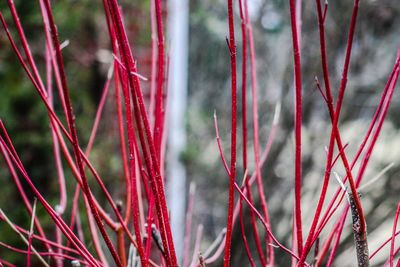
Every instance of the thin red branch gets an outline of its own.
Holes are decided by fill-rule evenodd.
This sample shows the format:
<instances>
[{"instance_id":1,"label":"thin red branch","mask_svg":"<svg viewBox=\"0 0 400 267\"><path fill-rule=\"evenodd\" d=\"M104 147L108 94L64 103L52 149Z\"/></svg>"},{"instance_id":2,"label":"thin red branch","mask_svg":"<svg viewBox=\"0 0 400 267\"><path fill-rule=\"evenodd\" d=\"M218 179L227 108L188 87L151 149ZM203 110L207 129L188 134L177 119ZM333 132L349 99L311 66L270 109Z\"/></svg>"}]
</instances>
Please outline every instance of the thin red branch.
<instances>
[{"instance_id":1,"label":"thin red branch","mask_svg":"<svg viewBox=\"0 0 400 267\"><path fill-rule=\"evenodd\" d=\"M158 58L157 83L156 94L155 111L154 136L154 142L156 148L157 156L160 157L162 138L163 134L164 114L163 88L164 82L165 55L164 50L164 39L162 17L161 0L154 0L155 4L155 12L157 28L158 54Z\"/></svg>"},{"instance_id":2,"label":"thin red branch","mask_svg":"<svg viewBox=\"0 0 400 267\"><path fill-rule=\"evenodd\" d=\"M122 267L121 260L120 260L113 244L105 229L100 217L97 209L94 202L84 169L82 157L80 153L79 143L76 130L75 122L75 118L73 114L71 102L70 100L63 60L61 52L60 45L58 41L58 35L51 10L50 2L45 0L45 6L50 25L54 48L55 50L57 63L60 72L64 96L64 100L67 107L67 121L72 139L73 148L76 161L82 181L83 185L82 189L88 199L89 205L96 221L96 222L110 252L113 257L115 262L118 266Z\"/></svg>"},{"instance_id":3,"label":"thin red branch","mask_svg":"<svg viewBox=\"0 0 400 267\"><path fill-rule=\"evenodd\" d=\"M298 254L301 255L303 250L302 218L301 217L301 187L302 172L301 145L301 138L302 116L302 88L301 69L300 48L298 32L296 5L296 0L290 0L290 11L291 21L292 37L293 47L295 87L295 217Z\"/></svg>"},{"instance_id":4,"label":"thin red branch","mask_svg":"<svg viewBox=\"0 0 400 267\"><path fill-rule=\"evenodd\" d=\"M397 225L398 220L400 212L400 201L397 206L395 217L393 224L392 237L390 249L389 259L390 267L393 267L394 263L394 252L395 240Z\"/></svg>"},{"instance_id":5,"label":"thin red branch","mask_svg":"<svg viewBox=\"0 0 400 267\"><path fill-rule=\"evenodd\" d=\"M228 47L230 52L231 72L231 140L231 149L230 176L229 195L227 213L227 230L225 242L224 261L224 267L230 266L231 250L231 243L233 223L234 199L234 186L236 175L236 140L237 136L236 132L237 122L237 84L236 61L236 48L234 30L233 0L227 0L228 10L229 39Z\"/></svg>"}]
</instances>

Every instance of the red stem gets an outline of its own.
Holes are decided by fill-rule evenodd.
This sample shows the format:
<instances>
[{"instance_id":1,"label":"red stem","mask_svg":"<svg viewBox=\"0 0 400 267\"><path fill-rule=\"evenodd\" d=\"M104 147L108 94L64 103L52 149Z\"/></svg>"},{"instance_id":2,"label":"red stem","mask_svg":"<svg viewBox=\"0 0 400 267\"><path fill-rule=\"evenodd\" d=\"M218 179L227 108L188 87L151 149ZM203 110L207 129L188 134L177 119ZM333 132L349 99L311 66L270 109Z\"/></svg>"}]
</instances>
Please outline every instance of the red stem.
<instances>
[{"instance_id":1,"label":"red stem","mask_svg":"<svg viewBox=\"0 0 400 267\"><path fill-rule=\"evenodd\" d=\"M53 42L55 50L57 63L61 77L62 84L64 96L64 100L67 107L67 121L72 139L72 143L76 161L82 181L83 185L83 190L88 200L90 208L93 214L96 221L98 227L115 262L118 266L122 267L121 259L120 260L113 244L105 229L93 200L89 185L87 180L79 147L79 143L77 135L75 123L75 119L73 113L69 95L69 90L67 84L63 60L60 47L58 40L58 35L51 10L50 2L45 0L45 6L50 25Z\"/></svg>"},{"instance_id":2,"label":"red stem","mask_svg":"<svg viewBox=\"0 0 400 267\"><path fill-rule=\"evenodd\" d=\"M271 127L271 131L267 139L267 143L262 154L260 161L260 169L265 162L270 151L276 133L276 129L278 125L280 113L280 103L278 103L275 110L275 114L272 123ZM215 121L216 129L217 137L216 137L219 150L220 150L220 156L224 166L226 173L230 176L230 172L225 160L224 154L223 154L221 145L220 144L220 139L218 135L218 129L217 124ZM224 249L225 244L226 243L222 242L219 247L214 254L214 255L207 259L206 263L212 262L216 260L222 253ZM239 213L239 201L237 201L235 205L233 219L233 223L237 220ZM254 172L248 180L249 187L256 179L256 173ZM246 188L245 187L243 191L245 195L248 192ZM250 202L253 203L253 200L249 199Z\"/></svg>"},{"instance_id":3,"label":"red stem","mask_svg":"<svg viewBox=\"0 0 400 267\"><path fill-rule=\"evenodd\" d=\"M160 172L160 167L151 131L148 118L146 111L138 77L135 75L129 75L129 82L134 100L134 108L135 118L139 118L141 120L136 122L138 126L139 137L144 130L147 141L147 143L140 137L142 150L147 161L146 165L153 168L148 169L154 187L153 192L157 200L156 202L156 206L163 242L164 247L166 251L167 257L171 259L170 262L171 266L176 266L177 262L176 257L168 215L164 190L163 179ZM126 34L116 0L107 0L110 8L110 13L114 23L120 47L120 52L124 66L129 70L129 73L137 73L136 67L128 40ZM147 144L150 150L151 163L147 160L148 156L146 151Z\"/></svg>"},{"instance_id":4,"label":"red stem","mask_svg":"<svg viewBox=\"0 0 400 267\"><path fill-rule=\"evenodd\" d=\"M301 138L302 116L302 90L301 67L300 51L297 21L296 6L296 0L290 0L290 5L291 27L292 31L293 51L294 62L295 84L295 217L298 254L301 255L303 250L303 237L302 230L301 207L301 186L302 172L301 145Z\"/></svg>"},{"instance_id":5,"label":"red stem","mask_svg":"<svg viewBox=\"0 0 400 267\"><path fill-rule=\"evenodd\" d=\"M245 172L246 177L244 179L247 181L249 177L248 178L247 171L248 170L247 163L247 107L246 103L247 85L247 43L246 20L244 12L244 8L242 0L239 0L239 6L241 21L242 45L242 138L243 148L242 154L243 168ZM246 237L244 223L243 218L242 199L239 203L240 207L240 225L242 236L242 238L250 264L254 267L254 261L252 257ZM263 257L262 250L260 243L256 242L257 251L261 252L260 259L264 267L266 261L263 261ZM258 232L257 228L252 227L253 232L254 235L258 237ZM251 217L252 226L255 219L255 217L252 211L250 211ZM248 188L248 192L250 192L250 189L246 181L246 185ZM255 240L259 242L259 238Z\"/></svg>"},{"instance_id":6,"label":"red stem","mask_svg":"<svg viewBox=\"0 0 400 267\"><path fill-rule=\"evenodd\" d=\"M334 115L334 119L332 123L332 128L331 132L326 165L324 179L322 188L320 196L318 202L317 207L306 243L298 265L301 266L305 259L311 247L312 240L313 240L317 225L322 209L323 204L325 199L330 175L331 167L334 145L335 135L340 115L342 104L347 83L347 79L349 68L352 47L357 17L359 0L355 0L352 14L347 43L346 53L343 71L338 95L337 100L336 109ZM360 233L365 233L365 222L364 217L362 211L361 204L358 197L354 183L349 182L352 192L355 191L354 198L358 213L361 219Z\"/></svg>"},{"instance_id":7,"label":"red stem","mask_svg":"<svg viewBox=\"0 0 400 267\"><path fill-rule=\"evenodd\" d=\"M388 110L393 94L395 86L396 85L400 70L400 59L398 55L394 69L395 71L394 75L390 77L389 84L389 94L386 100L382 111L379 118L377 127L372 137L371 141L362 161L357 177L356 183L356 187L358 187L362 179L371 154L381 130L383 125L384 120L387 114ZM348 211L350 206L347 204L345 209L342 214L341 220L339 223L343 225ZM331 249L330 262L332 263L336 252L338 247L338 240L335 246ZM343 229L343 226L339 230L339 235L338 239L339 239Z\"/></svg>"},{"instance_id":8,"label":"red stem","mask_svg":"<svg viewBox=\"0 0 400 267\"><path fill-rule=\"evenodd\" d=\"M136 179L139 179L136 175L136 171L135 144L136 140L135 134L131 109L132 107L130 97L129 89L127 86L123 86L122 89L125 107L125 116L127 128L128 138L129 164L129 182L130 192L132 195L129 203L126 203L126 205L131 207L132 211L133 219L134 230L136 238L139 242L137 242L138 246L138 251L140 258L142 266L146 267L147 265L145 258L143 243L140 242L141 238L141 234L139 213L138 200ZM115 66L118 73L120 69L115 62ZM116 49L115 44L113 44L113 49ZM119 102L119 98L117 101ZM114 39L115 37L111 38ZM119 123L122 124L122 122Z\"/></svg>"},{"instance_id":9,"label":"red stem","mask_svg":"<svg viewBox=\"0 0 400 267\"><path fill-rule=\"evenodd\" d=\"M393 237L393 235L392 235L387 239L372 253L371 254L369 258L370 258L370 260L386 245L392 241ZM397 237L400 233L400 231L397 231L394 236L395 237Z\"/></svg>"},{"instance_id":10,"label":"red stem","mask_svg":"<svg viewBox=\"0 0 400 267\"><path fill-rule=\"evenodd\" d=\"M155 11L157 27L158 53L158 60L157 83L155 111L154 138L154 142L158 158L160 157L162 138L163 134L164 114L163 92L164 76L165 59L164 50L164 39L162 17L161 0L154 0L155 4Z\"/></svg>"},{"instance_id":11,"label":"red stem","mask_svg":"<svg viewBox=\"0 0 400 267\"><path fill-rule=\"evenodd\" d=\"M246 26L249 38L250 58L251 73L252 97L252 104L253 126L254 153L255 159L255 169L257 180L257 185L260 198L261 205L266 222L270 224L268 209L262 179L262 174L260 164L260 154L259 129L258 108L257 79L256 58L254 40L252 26L251 22L249 18L247 0L245 0L244 3ZM267 261L263 260L264 256L261 257L263 265L268 264L274 265L274 251L267 246L266 245L267 253ZM271 238L267 233L266 238L267 244L271 242ZM257 249L259 250L261 246L257 242L258 237L256 236L256 241ZM259 235L256 232L255 235Z\"/></svg>"},{"instance_id":12,"label":"red stem","mask_svg":"<svg viewBox=\"0 0 400 267\"><path fill-rule=\"evenodd\" d=\"M150 8L151 30L151 64L150 87L150 98L149 109L150 123L155 129L155 118L156 114L155 109L156 96L157 76L156 77L157 69L157 33L156 35L157 29L157 23L155 7L155 3L154 1L150 1Z\"/></svg>"},{"instance_id":13,"label":"red stem","mask_svg":"<svg viewBox=\"0 0 400 267\"><path fill-rule=\"evenodd\" d=\"M117 109L118 119L119 138L120 144L121 156L123 171L125 177L126 185L126 204L131 203L131 187L129 179L129 173L128 160L126 148L125 134L123 120L123 114L121 102L119 82L120 78L119 77L119 71L115 71L115 101ZM125 223L129 222L131 211L131 205L127 205L126 210L125 219Z\"/></svg>"},{"instance_id":14,"label":"red stem","mask_svg":"<svg viewBox=\"0 0 400 267\"><path fill-rule=\"evenodd\" d=\"M236 175L236 144L237 110L237 90L236 55L236 48L234 32L233 0L228 0L228 13L229 35L229 45L231 68L231 95L232 99L231 112L231 151L230 174L229 197L228 201L227 220L227 230L225 242L224 261L224 267L230 266L231 248L231 243L233 223L234 199L234 186Z\"/></svg>"},{"instance_id":15,"label":"red stem","mask_svg":"<svg viewBox=\"0 0 400 267\"><path fill-rule=\"evenodd\" d=\"M250 266L255 267L255 264L247 241L247 237L246 237L244 221L243 216L243 205L242 201L239 201L240 213L239 221L240 225L241 233L242 240L244 245L246 254L248 258L250 265Z\"/></svg>"},{"instance_id":16,"label":"red stem","mask_svg":"<svg viewBox=\"0 0 400 267\"><path fill-rule=\"evenodd\" d=\"M9 171L12 177L17 188L17 190L21 197L30 216L32 216L32 207L25 192L24 188L23 188L17 173L16 172L14 167L13 167L7 154L3 154L4 158L5 158L6 162L10 162L7 164ZM41 238L46 239L47 239L44 232L39 220L35 217L35 227L36 227ZM11 145L11 141L6 133L6 130L2 121L0 119L0 127L5 136L7 142L10 147L12 147ZM44 244L47 250L51 250L51 248L48 244ZM12 151L13 154L16 155L16 151Z\"/></svg>"},{"instance_id":17,"label":"red stem","mask_svg":"<svg viewBox=\"0 0 400 267\"><path fill-rule=\"evenodd\" d=\"M400 201L397 206L395 217L393 224L392 237L390 250L389 259L390 267L393 267L394 261L394 254L395 240L397 225L398 220L400 212Z\"/></svg>"},{"instance_id":18,"label":"red stem","mask_svg":"<svg viewBox=\"0 0 400 267\"><path fill-rule=\"evenodd\" d=\"M87 250L73 232L58 215L52 208L45 199L35 187L23 166L20 164L20 160L18 156L11 153L10 148L6 144L3 138L0 136L0 148L3 155L8 155L16 166L24 178L28 185L34 193L52 219L71 243L73 244L83 257L96 266L99 266L96 261L91 254ZM12 163L10 161L6 161L7 165L11 166Z\"/></svg>"},{"instance_id":19,"label":"red stem","mask_svg":"<svg viewBox=\"0 0 400 267\"><path fill-rule=\"evenodd\" d=\"M353 160L351 166L352 170L355 164L358 160L367 142L378 119L382 109L386 101L386 96L387 96L394 76L397 68L400 63L398 58L392 72L389 77L387 84L386 84L381 97L380 102L371 121L371 122L363 140ZM319 231L323 230L322 229L334 212L338 207L341 201L344 196L344 192L339 188L336 192L323 217L322 221L318 227ZM334 203L337 199L340 193L342 193L339 202L336 206L332 212L332 207ZM347 175L343 180L344 183L347 179Z\"/></svg>"}]
</instances>

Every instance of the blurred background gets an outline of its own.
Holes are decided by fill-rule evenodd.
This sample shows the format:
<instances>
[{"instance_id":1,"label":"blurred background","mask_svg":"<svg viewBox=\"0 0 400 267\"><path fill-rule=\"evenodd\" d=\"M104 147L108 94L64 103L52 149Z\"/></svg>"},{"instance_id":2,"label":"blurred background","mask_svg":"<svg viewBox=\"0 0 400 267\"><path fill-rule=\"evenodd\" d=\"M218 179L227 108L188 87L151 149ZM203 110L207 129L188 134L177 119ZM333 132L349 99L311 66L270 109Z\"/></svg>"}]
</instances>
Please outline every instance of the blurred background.
<instances>
[{"instance_id":1,"label":"blurred background","mask_svg":"<svg viewBox=\"0 0 400 267\"><path fill-rule=\"evenodd\" d=\"M200 251L205 251L226 224L227 193L229 180L221 163L216 143L213 118L214 110L218 116L219 129L224 151L228 160L230 140L230 74L229 53L225 39L228 34L226 0L190 0L189 15L187 108L184 112L184 128L186 132L186 146L179 156L186 169L186 192L181 200L185 205L190 182L194 182L197 188L194 200L192 238L201 224L204 228ZM276 105L281 104L280 120L270 153L262 169L264 185L269 207L272 229L282 243L290 247L294 188L293 89L292 49L288 1L280 0L248 0L250 20L253 26L257 65L260 136L261 148L265 146L270 131ZM367 129L393 65L400 39L400 6L398 0L366 0L361 2L348 82L340 123L344 143L348 143L347 154L352 159ZM62 0L52 2L54 14L61 40L68 40L69 44L63 51L80 141L83 147L87 144L95 114L109 66L113 60L101 1L81 0ZM45 108L14 55L3 29L0 32L0 114L29 173L50 203L57 203L58 191L48 119ZM320 191L325 163L325 147L329 143L330 121L325 103L315 85L315 76L322 78L319 49L319 35L314 1L302 1L302 61L304 114L303 129L303 178L302 199L304 230L308 231ZM375 183L361 191L369 231L370 251L374 251L390 235L400 187L400 116L400 95L396 90L379 140L373 154L362 185L373 178L390 164L390 169ZM119 147L115 105L111 102L107 104L90 158L100 173L115 199L123 199L124 190ZM144 77L151 77L151 45L150 0L130 1L120 1L123 7L126 25L140 72ZM353 1L331 1L326 21L326 32L332 88L336 96L341 76L348 29ZM44 36L38 1L15 1L34 56L44 76ZM20 206L21 201L2 158L0 162L0 206L15 223L28 228L30 219L28 213ZM335 266L355 266L355 257L349 220L345 227ZM248 266L238 226L234 228L232 266ZM241 43L239 9L235 0L235 21L238 52L238 83L241 90ZM0 240L17 247L22 245L15 234L2 222L0 226ZM0 246L0 257L20 266L24 266L25 258ZM42 207L38 207L38 215L49 235L54 232L52 224ZM251 128L251 114L249 108L249 172L254 172L254 163ZM276 248L277 266L289 266L290 258ZM388 249L380 252L371 263L379 267L388 257ZM66 171L68 192L72 195L75 182L70 172ZM0 9L11 25L11 17L6 3L2 0ZM244 171L240 155L238 161L238 182L242 180ZM328 201L339 184L332 178L328 195ZM165 25L169 25L167 3L163 0ZM345 175L340 162L333 168L341 175ZM249 231L249 242L255 257L255 247ZM248 78L248 105L251 99L250 82ZM167 51L174 36L167 36ZM145 96L150 84L143 82ZM239 156L243 148L239 137ZM222 266L220 260L210 266ZM61 111L61 106L56 102L56 110ZM82 215L83 225L86 217Z\"/></svg>"}]
</instances>

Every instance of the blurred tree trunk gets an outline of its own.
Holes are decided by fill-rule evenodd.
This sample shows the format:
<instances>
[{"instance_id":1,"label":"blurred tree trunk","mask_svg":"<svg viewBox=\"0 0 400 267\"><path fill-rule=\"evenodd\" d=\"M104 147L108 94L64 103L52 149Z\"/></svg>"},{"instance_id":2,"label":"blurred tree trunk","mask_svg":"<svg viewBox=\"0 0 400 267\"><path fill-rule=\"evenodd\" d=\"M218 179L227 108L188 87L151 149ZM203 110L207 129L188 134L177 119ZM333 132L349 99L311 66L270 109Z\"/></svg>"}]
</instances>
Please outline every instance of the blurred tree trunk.
<instances>
[{"instance_id":1,"label":"blurred tree trunk","mask_svg":"<svg viewBox=\"0 0 400 267\"><path fill-rule=\"evenodd\" d=\"M184 235L185 215L186 170L180 158L180 156L186 145L186 139L185 120L187 96L188 56L188 22L189 5L187 0L170 0L168 3L168 32L170 48L169 54L170 60L169 66L168 89L167 117L168 131L167 174L168 179L167 184L168 203L171 211L171 223L178 260L181 264L182 258Z\"/></svg>"}]
</instances>

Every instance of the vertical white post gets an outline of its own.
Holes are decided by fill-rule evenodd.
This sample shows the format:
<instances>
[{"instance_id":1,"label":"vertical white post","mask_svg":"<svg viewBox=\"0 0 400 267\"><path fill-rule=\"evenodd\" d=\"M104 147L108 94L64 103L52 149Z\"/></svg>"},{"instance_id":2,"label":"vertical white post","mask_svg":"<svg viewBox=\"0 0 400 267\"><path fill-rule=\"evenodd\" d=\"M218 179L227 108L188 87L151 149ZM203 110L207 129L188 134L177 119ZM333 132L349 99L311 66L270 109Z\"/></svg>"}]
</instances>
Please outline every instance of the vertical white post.
<instances>
[{"instance_id":1,"label":"vertical white post","mask_svg":"<svg viewBox=\"0 0 400 267\"><path fill-rule=\"evenodd\" d=\"M169 53L170 60L169 67L167 107L168 119L167 163L167 190L168 202L171 213L171 224L177 256L179 264L182 264L184 235L186 200L186 171L184 166L180 160L180 156L186 145L185 119L186 111L188 79L188 36L189 22L188 18L189 10L189 5L188 0L168 0L168 14L167 18Z\"/></svg>"}]
</instances>

